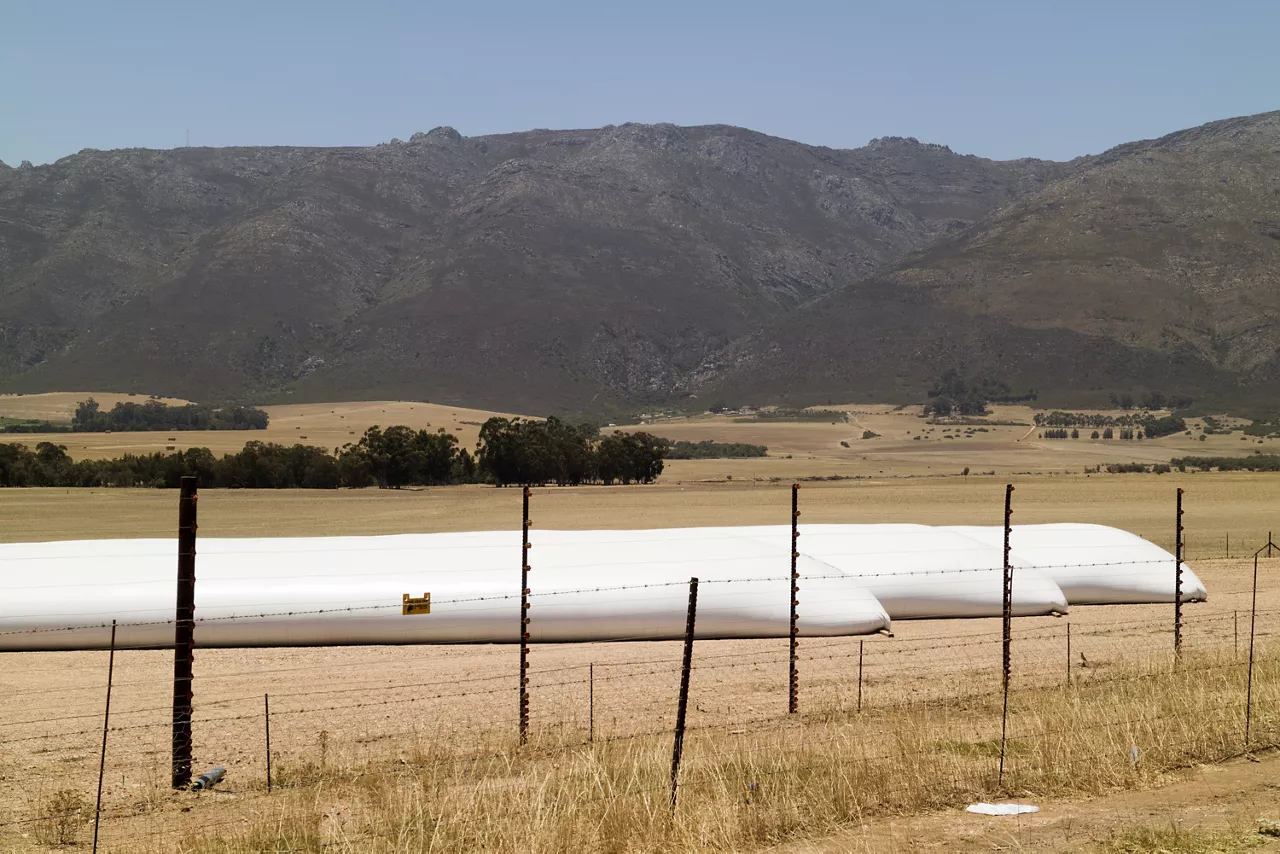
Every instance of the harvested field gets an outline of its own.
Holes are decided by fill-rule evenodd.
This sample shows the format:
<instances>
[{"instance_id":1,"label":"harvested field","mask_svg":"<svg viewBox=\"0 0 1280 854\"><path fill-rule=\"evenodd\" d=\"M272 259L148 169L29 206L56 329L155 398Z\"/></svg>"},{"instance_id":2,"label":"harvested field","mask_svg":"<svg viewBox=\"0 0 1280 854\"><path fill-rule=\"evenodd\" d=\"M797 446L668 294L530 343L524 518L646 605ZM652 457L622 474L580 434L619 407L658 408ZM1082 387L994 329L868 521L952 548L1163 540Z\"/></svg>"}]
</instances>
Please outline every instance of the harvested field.
<instances>
[{"instance_id":1,"label":"harvested field","mask_svg":"<svg viewBox=\"0 0 1280 854\"><path fill-rule=\"evenodd\" d=\"M915 522L925 524L1000 524L1005 483L1016 484L1014 523L1089 522L1124 527L1167 548L1173 548L1173 496L1178 485L1186 489L1187 552L1192 559L1225 557L1228 535L1234 556L1250 543L1264 542L1268 531L1280 531L1280 478L1264 473L1203 473L1179 475L1079 475L999 477L889 478L803 483L800 497L805 523ZM205 490L200 498L201 536L313 536L508 529L520 527L519 490L464 486L397 490ZM644 486L535 489L533 503L537 529L628 529L698 525L788 524L791 480L734 482L675 481ZM174 535L176 491L141 489L0 489L0 542Z\"/></svg>"}]
</instances>

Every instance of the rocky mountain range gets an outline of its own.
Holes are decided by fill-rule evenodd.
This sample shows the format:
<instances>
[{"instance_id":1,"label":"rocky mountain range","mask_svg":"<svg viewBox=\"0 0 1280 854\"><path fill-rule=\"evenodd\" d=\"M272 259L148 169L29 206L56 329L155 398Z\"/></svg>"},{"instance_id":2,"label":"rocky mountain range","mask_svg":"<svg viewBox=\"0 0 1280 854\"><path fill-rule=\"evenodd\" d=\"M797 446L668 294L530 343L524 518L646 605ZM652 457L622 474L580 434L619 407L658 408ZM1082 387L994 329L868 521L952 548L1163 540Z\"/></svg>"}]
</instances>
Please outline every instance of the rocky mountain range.
<instances>
[{"instance_id":1,"label":"rocky mountain range","mask_svg":"<svg viewBox=\"0 0 1280 854\"><path fill-rule=\"evenodd\" d=\"M1139 388L1176 390L1226 404L1280 402L1280 112L1210 124L1072 162L1058 179L999 208L963 232L946 237L825 298L780 317L705 364L700 381L729 386L735 393L805 399L847 386L877 397L916 387L953 365L992 375L1023 389L1036 388L1058 402L1101 403L1109 391Z\"/></svg>"},{"instance_id":2,"label":"rocky mountain range","mask_svg":"<svg viewBox=\"0 0 1280 854\"><path fill-rule=\"evenodd\" d=\"M1280 112L1217 123L1067 163L987 160L911 139L885 138L848 151L814 147L728 126L636 125L465 138L447 127L369 148L256 148L84 151L46 166L0 167L0 390L112 389L216 400L274 401L402 397L544 413L717 395L753 402L917 398L935 375L953 365L1055 396L1087 402L1119 388L1152 387L1193 394L1266 390L1280 363Z\"/></svg>"}]
</instances>

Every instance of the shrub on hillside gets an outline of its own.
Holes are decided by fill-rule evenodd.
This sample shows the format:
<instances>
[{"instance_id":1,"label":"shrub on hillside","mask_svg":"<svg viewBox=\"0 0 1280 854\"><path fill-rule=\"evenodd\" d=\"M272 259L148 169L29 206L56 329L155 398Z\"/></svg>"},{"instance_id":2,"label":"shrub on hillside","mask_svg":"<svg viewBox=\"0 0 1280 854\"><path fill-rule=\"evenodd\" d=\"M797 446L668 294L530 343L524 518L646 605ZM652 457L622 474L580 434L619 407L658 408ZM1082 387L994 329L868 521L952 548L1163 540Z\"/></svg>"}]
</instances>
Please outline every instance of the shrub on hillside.
<instances>
[{"instance_id":1,"label":"shrub on hillside","mask_svg":"<svg viewBox=\"0 0 1280 854\"><path fill-rule=\"evenodd\" d=\"M1280 471L1280 455L1258 453L1247 457L1205 456L1191 456L1172 459L1171 463L1176 466L1196 470L1204 470L1217 469L1221 471L1260 471L1271 472Z\"/></svg>"}]
</instances>

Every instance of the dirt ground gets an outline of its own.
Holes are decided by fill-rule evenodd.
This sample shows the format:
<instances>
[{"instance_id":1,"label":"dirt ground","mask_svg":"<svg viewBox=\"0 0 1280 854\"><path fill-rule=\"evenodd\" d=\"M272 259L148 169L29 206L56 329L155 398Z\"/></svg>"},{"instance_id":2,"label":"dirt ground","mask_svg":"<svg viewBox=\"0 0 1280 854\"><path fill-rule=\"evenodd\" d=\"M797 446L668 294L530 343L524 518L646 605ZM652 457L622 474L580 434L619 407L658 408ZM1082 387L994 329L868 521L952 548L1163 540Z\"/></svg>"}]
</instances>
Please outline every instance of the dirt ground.
<instances>
[{"instance_id":1,"label":"dirt ground","mask_svg":"<svg viewBox=\"0 0 1280 854\"><path fill-rule=\"evenodd\" d=\"M956 811L872 821L831 838L773 848L779 854L842 854L856 852L895 854L920 851L1013 851L1076 852L1107 844L1119 833L1137 827L1176 827L1193 832L1238 831L1246 840L1239 850L1280 851L1280 838L1256 836L1248 841L1249 832L1258 830L1258 818L1280 821L1280 753L1269 751L1250 757L1192 769L1171 776L1167 783L1155 789L1123 792L1081 801L1038 803L1041 812L1017 816L991 817Z\"/></svg>"}]
</instances>

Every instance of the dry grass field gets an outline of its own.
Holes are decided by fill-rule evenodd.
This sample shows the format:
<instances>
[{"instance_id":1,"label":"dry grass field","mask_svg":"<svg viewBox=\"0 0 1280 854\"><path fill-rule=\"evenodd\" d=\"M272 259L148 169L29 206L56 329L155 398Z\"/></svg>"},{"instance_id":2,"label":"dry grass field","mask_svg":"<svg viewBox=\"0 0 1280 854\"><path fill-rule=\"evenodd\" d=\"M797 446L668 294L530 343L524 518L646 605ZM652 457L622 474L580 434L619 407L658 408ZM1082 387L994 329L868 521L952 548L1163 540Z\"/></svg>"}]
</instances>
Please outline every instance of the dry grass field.
<instances>
[{"instance_id":1,"label":"dry grass field","mask_svg":"<svg viewBox=\"0 0 1280 854\"><path fill-rule=\"evenodd\" d=\"M1025 473L1069 473L1106 463L1127 462L1161 463L1182 455L1233 455L1280 449L1278 440L1215 434L1200 442L1202 422L1189 420L1192 436L1176 435L1152 441L1042 440L1030 426L1035 411L1025 406L996 406L988 421L1028 425L931 425L919 416L919 408L852 404L828 408L848 412L849 422L744 422L728 415L660 419L643 425L620 425L621 430L645 430L673 440L743 442L768 446L768 458L668 462L662 481L786 479L790 478L957 475L966 467L973 473L990 472L1002 477ZM420 402L375 401L267 406L271 426L261 431L140 432L100 434L13 434L2 439L32 445L49 440L66 446L72 458L95 458L206 446L218 454L239 451L247 441L312 444L329 450L357 440L369 425L403 424L419 429L444 429L458 437L460 447L475 448L480 423L496 413ZM120 400L146 400L119 394L83 392L15 396L0 394L0 417L69 420L77 402L91 395L106 407ZM866 430L878 434L877 438L861 439Z\"/></svg>"},{"instance_id":2,"label":"dry grass field","mask_svg":"<svg viewBox=\"0 0 1280 854\"><path fill-rule=\"evenodd\" d=\"M302 404L264 407L272 419L266 430L230 431L129 432L60 434L15 434L1 438L33 445L43 440L65 445L73 458L99 458L205 446L220 455L241 450L247 441L272 442L289 445L300 443L333 449L357 440L368 426L402 424L418 429L445 430L457 436L461 447L474 448L482 421L498 413L418 402L378 401L331 404ZM0 395L0 416L69 421L77 403L91 396L106 409L121 400L143 402L147 397L87 392L22 395ZM168 404L183 402L165 399Z\"/></svg>"},{"instance_id":3,"label":"dry grass field","mask_svg":"<svg viewBox=\"0 0 1280 854\"><path fill-rule=\"evenodd\" d=\"M91 397L98 401L106 410L121 402L143 403L150 398L142 395L107 392L55 392L38 394L0 394L0 417L39 420L47 420L53 422L69 422L78 403ZM189 402L182 399L161 397L159 401L171 405L182 405Z\"/></svg>"},{"instance_id":4,"label":"dry grass field","mask_svg":"<svg viewBox=\"0 0 1280 854\"><path fill-rule=\"evenodd\" d=\"M624 430L645 430L674 440L736 442L767 445L769 458L669 463L669 479L853 476L927 476L959 474L966 466L972 472L993 472L1001 476L1028 473L1080 472L1100 464L1128 462L1163 463L1178 455L1245 455L1257 450L1276 452L1278 440L1212 433L1200 442L1203 424L1199 418L1188 421L1192 436L1180 434L1150 441L1092 440L1043 440L1031 426L1035 410L1024 406L994 406L989 425L928 424L915 407L845 405L824 408L847 412L849 422L746 422L732 416L707 416L661 419L642 425L624 426ZM877 438L861 439L865 432L877 433Z\"/></svg>"},{"instance_id":5,"label":"dry grass field","mask_svg":"<svg viewBox=\"0 0 1280 854\"><path fill-rule=\"evenodd\" d=\"M802 483L800 498L804 523L917 522L927 524L1000 524L1005 482L1015 484L1015 523L1070 521L1119 525L1166 547L1172 547L1175 489L1184 487L1188 553L1192 559L1224 557L1229 535L1234 556L1280 527L1280 477L1263 473L1202 473L1159 475L1072 475L999 477L885 478ZM518 489L464 486L420 489L307 491L205 490L200 499L201 536L317 536L519 528L520 496ZM790 482L739 481L727 482L667 482L644 486L534 489L533 512L537 528L594 529L719 525L788 524ZM176 518L176 493L162 490L76 489L0 489L0 542L173 535Z\"/></svg>"},{"instance_id":6,"label":"dry grass field","mask_svg":"<svg viewBox=\"0 0 1280 854\"><path fill-rule=\"evenodd\" d=\"M838 475L850 479L803 481L800 522L1000 523L1004 483L1015 483L1014 522L1087 521L1122 526L1167 547L1172 546L1174 489L1185 488L1188 556L1210 588L1211 602L1188 607L1182 667L1171 667L1171 605L1076 608L1069 617L1016 619L1006 780L998 782L1000 621L899 621L893 638L801 640L801 715L787 716L785 641L698 642L680 806L672 819L667 790L680 649L677 644L595 644L537 647L531 652L533 738L527 748L515 748L516 650L503 646L200 651L196 654L196 772L226 764L228 780L208 794L172 793L167 786L172 654L123 650L116 657L101 834L106 851L519 851L780 850L797 852L954 850L1139 851L1256 850L1252 821L1265 813L1280 760L1263 748L1280 740L1280 558L1263 562L1251 762L1216 764L1241 754L1251 569L1242 555L1280 527L1280 477L1259 474L1083 475L1080 470L1116 448L1088 442L1038 442L1013 426L960 439L909 438L928 424L881 406L857 410L853 424L752 424L711 418L671 420L643 428L675 439L763 442L772 448L767 459L673 462L658 485L534 490L534 530L786 523L791 480ZM0 851L47 850L62 838L87 842L101 736L107 653L25 653L0 656ZM397 491L204 491L199 504L201 537L369 534L519 527L520 497L515 489L452 487ZM0 541L174 535L177 495L162 490L0 490ZM272 407L273 428L247 437L332 445L371 422L471 430L489 414L415 403ZM1126 444L1117 459L1157 459L1184 452L1227 452L1223 436ZM1001 797L1041 804L1034 818L990 819L958 811L966 802ZM155 434L56 437L84 443L81 454L149 450ZM274 792L266 793L263 697L271 695ZM246 433L208 436L215 450L234 450Z\"/></svg>"}]
</instances>

